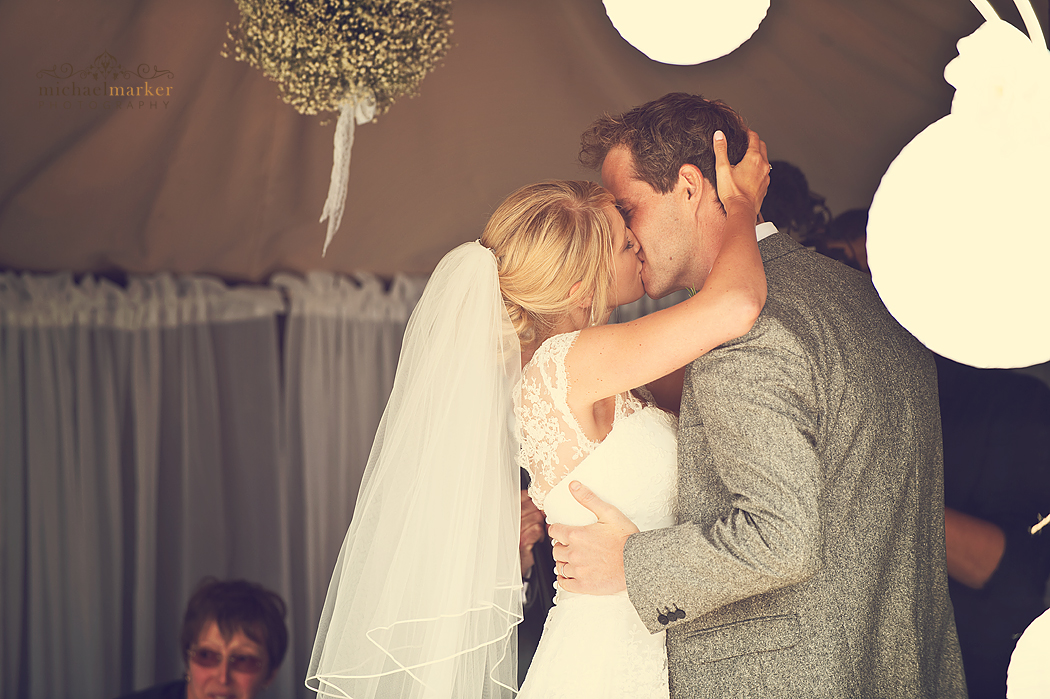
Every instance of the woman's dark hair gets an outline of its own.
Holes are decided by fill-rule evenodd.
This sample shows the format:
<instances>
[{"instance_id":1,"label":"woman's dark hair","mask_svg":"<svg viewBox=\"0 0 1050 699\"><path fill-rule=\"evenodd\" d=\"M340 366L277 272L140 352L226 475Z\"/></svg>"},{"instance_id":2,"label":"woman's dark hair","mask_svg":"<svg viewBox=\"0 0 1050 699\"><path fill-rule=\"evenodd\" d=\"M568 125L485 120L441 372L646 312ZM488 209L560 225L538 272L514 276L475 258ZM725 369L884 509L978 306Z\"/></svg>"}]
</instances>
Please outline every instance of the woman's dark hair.
<instances>
[{"instance_id":1,"label":"woman's dark hair","mask_svg":"<svg viewBox=\"0 0 1050 699\"><path fill-rule=\"evenodd\" d=\"M198 585L190 599L184 617L181 635L181 646L184 662L188 662L189 651L209 622L215 621L223 637L227 639L240 630L250 639L266 649L268 662L268 673L272 674L280 666L287 648L288 634L285 622L286 605L279 595L255 583L244 580L221 581L213 577L205 577Z\"/></svg>"}]
</instances>

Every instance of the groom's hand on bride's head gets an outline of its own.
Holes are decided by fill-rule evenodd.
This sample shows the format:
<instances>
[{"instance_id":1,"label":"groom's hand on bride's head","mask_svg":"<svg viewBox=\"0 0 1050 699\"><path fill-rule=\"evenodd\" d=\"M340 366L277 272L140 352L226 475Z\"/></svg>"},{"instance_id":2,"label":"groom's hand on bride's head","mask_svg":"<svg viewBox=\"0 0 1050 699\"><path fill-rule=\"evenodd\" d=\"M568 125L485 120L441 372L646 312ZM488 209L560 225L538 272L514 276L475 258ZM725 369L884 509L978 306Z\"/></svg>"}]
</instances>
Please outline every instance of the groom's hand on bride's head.
<instances>
[{"instance_id":1,"label":"groom's hand on bride's head","mask_svg":"<svg viewBox=\"0 0 1050 699\"><path fill-rule=\"evenodd\" d=\"M598 521L590 525L579 527L553 523L548 529L553 543L553 552L557 570L559 586L569 592L592 594L613 594L627 589L623 565L623 550L628 538L640 530L615 507L604 502L588 488L576 480L570 483L570 491L579 503L596 515Z\"/></svg>"}]
</instances>

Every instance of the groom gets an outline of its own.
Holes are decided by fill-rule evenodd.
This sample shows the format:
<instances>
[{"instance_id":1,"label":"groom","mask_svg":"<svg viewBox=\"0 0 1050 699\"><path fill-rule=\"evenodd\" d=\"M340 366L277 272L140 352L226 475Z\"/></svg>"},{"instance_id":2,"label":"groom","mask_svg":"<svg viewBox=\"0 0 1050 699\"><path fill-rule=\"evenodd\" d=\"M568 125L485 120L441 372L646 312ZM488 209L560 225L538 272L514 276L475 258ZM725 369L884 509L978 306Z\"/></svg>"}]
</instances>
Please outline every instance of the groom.
<instances>
[{"instance_id":1,"label":"groom","mask_svg":"<svg viewBox=\"0 0 1050 699\"><path fill-rule=\"evenodd\" d=\"M575 497L599 517L589 527L550 526L562 586L569 591L608 595L625 589L650 633L665 630L672 697L966 697L966 692L945 569L941 436L934 365L930 354L887 313L868 277L803 248L766 222L756 228L768 282L768 301L750 333L714 350L688 366L682 398L679 433L678 526L639 533L631 522L584 487L573 484ZM721 245L725 216L716 194L712 134L720 128L727 136L731 163L741 160L748 144L747 127L726 104L677 92L616 117L600 117L583 136L581 162L598 168L640 244L645 290L654 298L703 285Z\"/></svg>"}]
</instances>

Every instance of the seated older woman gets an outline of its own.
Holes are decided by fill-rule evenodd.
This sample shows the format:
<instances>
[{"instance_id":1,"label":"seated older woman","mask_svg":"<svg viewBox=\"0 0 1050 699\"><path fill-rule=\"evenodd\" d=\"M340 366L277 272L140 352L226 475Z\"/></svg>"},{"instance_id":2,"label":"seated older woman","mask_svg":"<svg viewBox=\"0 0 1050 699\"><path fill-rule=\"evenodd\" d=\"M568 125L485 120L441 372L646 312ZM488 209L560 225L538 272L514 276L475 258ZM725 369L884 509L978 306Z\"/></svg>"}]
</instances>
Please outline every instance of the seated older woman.
<instances>
[{"instance_id":1,"label":"seated older woman","mask_svg":"<svg viewBox=\"0 0 1050 699\"><path fill-rule=\"evenodd\" d=\"M242 580L221 581L206 577L199 585L188 603L182 627L181 646L187 671L183 679L155 686L127 696L122 699L203 699L219 696L235 699L252 699L273 680L285 654L288 638L285 622L286 607L280 596L257 584Z\"/></svg>"}]
</instances>

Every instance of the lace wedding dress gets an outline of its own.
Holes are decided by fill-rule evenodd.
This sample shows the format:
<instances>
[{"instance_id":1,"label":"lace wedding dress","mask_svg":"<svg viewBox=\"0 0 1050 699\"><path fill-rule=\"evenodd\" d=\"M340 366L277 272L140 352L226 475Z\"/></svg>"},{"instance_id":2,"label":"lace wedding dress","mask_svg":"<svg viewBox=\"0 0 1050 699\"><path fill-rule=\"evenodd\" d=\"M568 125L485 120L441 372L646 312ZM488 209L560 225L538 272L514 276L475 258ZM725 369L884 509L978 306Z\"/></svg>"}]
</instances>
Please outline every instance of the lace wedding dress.
<instances>
[{"instance_id":1,"label":"lace wedding dress","mask_svg":"<svg viewBox=\"0 0 1050 699\"><path fill-rule=\"evenodd\" d=\"M606 502L618 507L641 531L674 525L676 481L676 418L630 393L616 396L613 429L600 443L587 439L565 400L569 383L564 360L579 332L558 335L544 342L524 369L516 411L522 440L521 464L532 474L530 494L549 522L583 526L595 521L595 516L576 501L567 487L572 480L580 480ZM554 605L547 618L540 642L518 699L667 698L668 686L664 633L650 634L639 618L625 591L611 596L576 595L557 588Z\"/></svg>"}]
</instances>

